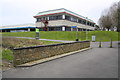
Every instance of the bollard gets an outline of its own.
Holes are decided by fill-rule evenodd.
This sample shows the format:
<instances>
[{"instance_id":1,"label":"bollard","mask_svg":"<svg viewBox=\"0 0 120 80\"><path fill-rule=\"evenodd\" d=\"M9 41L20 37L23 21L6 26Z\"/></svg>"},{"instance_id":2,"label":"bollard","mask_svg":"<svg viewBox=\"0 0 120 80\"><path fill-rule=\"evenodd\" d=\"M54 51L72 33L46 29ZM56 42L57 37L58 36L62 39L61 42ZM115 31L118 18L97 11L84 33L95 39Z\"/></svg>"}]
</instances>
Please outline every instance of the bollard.
<instances>
[{"instance_id":1,"label":"bollard","mask_svg":"<svg viewBox=\"0 0 120 80\"><path fill-rule=\"evenodd\" d=\"M76 39L76 41L79 41L79 39Z\"/></svg>"},{"instance_id":2,"label":"bollard","mask_svg":"<svg viewBox=\"0 0 120 80\"><path fill-rule=\"evenodd\" d=\"M101 48L101 40L99 43L99 48Z\"/></svg>"},{"instance_id":3,"label":"bollard","mask_svg":"<svg viewBox=\"0 0 120 80\"><path fill-rule=\"evenodd\" d=\"M39 34L40 33L36 32L36 40L39 40Z\"/></svg>"},{"instance_id":4,"label":"bollard","mask_svg":"<svg viewBox=\"0 0 120 80\"><path fill-rule=\"evenodd\" d=\"M110 41L110 48L112 48L112 38Z\"/></svg>"},{"instance_id":5,"label":"bollard","mask_svg":"<svg viewBox=\"0 0 120 80\"><path fill-rule=\"evenodd\" d=\"M37 41L38 38L39 40L39 28L37 26L35 30L36 35L35 37Z\"/></svg>"}]
</instances>

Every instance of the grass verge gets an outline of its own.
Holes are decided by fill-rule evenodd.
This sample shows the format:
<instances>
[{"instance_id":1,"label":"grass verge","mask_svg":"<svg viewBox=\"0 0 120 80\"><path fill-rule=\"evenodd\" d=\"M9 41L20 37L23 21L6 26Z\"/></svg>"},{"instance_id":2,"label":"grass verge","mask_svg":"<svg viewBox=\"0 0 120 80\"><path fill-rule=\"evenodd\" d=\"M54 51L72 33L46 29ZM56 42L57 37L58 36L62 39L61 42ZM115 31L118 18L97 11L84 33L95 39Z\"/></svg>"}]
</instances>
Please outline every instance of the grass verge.
<instances>
[{"instance_id":1,"label":"grass verge","mask_svg":"<svg viewBox=\"0 0 120 80\"><path fill-rule=\"evenodd\" d=\"M90 31L86 33L86 31L79 31L78 34L78 39L82 41L82 40L86 40L86 36L88 36L88 40L91 40L92 35L95 35L96 37L96 41L102 41L102 42L106 41L110 41L110 39L111 37L113 41L117 41L120 40L119 38L118 40L118 34L120 34L120 33L112 31ZM75 41L76 37L76 31L45 31L47 32L43 31L40 31L39 34L40 34L39 38L48 39L63 40ZM35 32L15 32L11 33L7 32L9 33L2 33L3 36L10 36L25 37L33 37L34 39L35 35Z\"/></svg>"}]
</instances>

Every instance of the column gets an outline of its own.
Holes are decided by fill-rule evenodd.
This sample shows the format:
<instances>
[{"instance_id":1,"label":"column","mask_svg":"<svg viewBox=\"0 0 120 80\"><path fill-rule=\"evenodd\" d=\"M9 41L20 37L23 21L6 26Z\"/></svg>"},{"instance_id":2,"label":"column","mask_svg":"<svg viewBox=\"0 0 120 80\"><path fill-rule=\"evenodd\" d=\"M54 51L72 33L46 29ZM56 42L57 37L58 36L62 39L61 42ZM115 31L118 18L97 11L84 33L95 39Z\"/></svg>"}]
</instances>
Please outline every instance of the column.
<instances>
[{"instance_id":1,"label":"column","mask_svg":"<svg viewBox=\"0 0 120 80\"><path fill-rule=\"evenodd\" d=\"M63 31L65 31L65 27L63 25L62 30Z\"/></svg>"},{"instance_id":2,"label":"column","mask_svg":"<svg viewBox=\"0 0 120 80\"><path fill-rule=\"evenodd\" d=\"M76 31L78 31L78 27L77 26Z\"/></svg>"},{"instance_id":3,"label":"column","mask_svg":"<svg viewBox=\"0 0 120 80\"><path fill-rule=\"evenodd\" d=\"M71 31L73 31L73 28L71 26Z\"/></svg>"},{"instance_id":4,"label":"column","mask_svg":"<svg viewBox=\"0 0 120 80\"><path fill-rule=\"evenodd\" d=\"M65 15L62 15L62 19L65 19Z\"/></svg>"},{"instance_id":5,"label":"column","mask_svg":"<svg viewBox=\"0 0 120 80\"><path fill-rule=\"evenodd\" d=\"M30 31L30 28L28 28L28 31Z\"/></svg>"}]
</instances>

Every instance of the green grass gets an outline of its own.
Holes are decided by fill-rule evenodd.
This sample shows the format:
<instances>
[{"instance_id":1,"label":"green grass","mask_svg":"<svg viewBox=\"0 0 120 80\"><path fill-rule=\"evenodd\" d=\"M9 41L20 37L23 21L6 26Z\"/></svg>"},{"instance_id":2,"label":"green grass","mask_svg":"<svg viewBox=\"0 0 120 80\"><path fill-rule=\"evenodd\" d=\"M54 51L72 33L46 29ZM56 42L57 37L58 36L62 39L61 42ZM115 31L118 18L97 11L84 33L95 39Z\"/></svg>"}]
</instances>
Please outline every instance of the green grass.
<instances>
[{"instance_id":1,"label":"green grass","mask_svg":"<svg viewBox=\"0 0 120 80\"><path fill-rule=\"evenodd\" d=\"M76 37L76 31L45 31L47 32L43 31L40 31L39 35L40 33L40 36L38 37L45 39L49 39L62 40L66 40L75 41ZM91 40L91 36L94 35L96 36L96 41L101 41L99 40L104 41L110 41L110 39L111 37L113 41L118 41L118 32L110 31L89 31L88 34L88 40ZM26 37L35 37L35 32L15 32L11 33L9 32L7 33L2 33L3 36L11 36ZM80 32L78 32L78 36L79 40L82 40L80 41L85 40L86 40L86 32L84 31Z\"/></svg>"},{"instance_id":2,"label":"green grass","mask_svg":"<svg viewBox=\"0 0 120 80\"><path fill-rule=\"evenodd\" d=\"M0 52L0 59L8 60L9 61L13 60L13 53L10 49L4 48L2 48L2 52Z\"/></svg>"}]
</instances>

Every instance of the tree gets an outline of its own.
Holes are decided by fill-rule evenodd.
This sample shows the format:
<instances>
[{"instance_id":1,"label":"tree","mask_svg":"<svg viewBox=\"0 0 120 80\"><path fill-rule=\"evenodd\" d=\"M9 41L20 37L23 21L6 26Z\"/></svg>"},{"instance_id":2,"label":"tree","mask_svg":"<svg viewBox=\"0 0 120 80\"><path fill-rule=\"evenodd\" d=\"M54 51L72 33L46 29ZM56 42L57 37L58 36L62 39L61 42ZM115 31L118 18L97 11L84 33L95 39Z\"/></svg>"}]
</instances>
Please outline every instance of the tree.
<instances>
[{"instance_id":1,"label":"tree","mask_svg":"<svg viewBox=\"0 0 120 80\"><path fill-rule=\"evenodd\" d=\"M111 6L109 11L112 23L112 27L113 26L117 27L117 31L120 32L120 26L118 25L120 20L119 15L120 17L119 13L120 15L120 2L116 3L118 2L115 3Z\"/></svg>"},{"instance_id":2,"label":"tree","mask_svg":"<svg viewBox=\"0 0 120 80\"><path fill-rule=\"evenodd\" d=\"M110 29L114 29L112 28L116 27L118 32L120 32L120 1L115 3L108 9L106 9L102 12L102 16L100 17L98 22L100 27L101 27L103 31L105 28L109 30Z\"/></svg>"},{"instance_id":3,"label":"tree","mask_svg":"<svg viewBox=\"0 0 120 80\"><path fill-rule=\"evenodd\" d=\"M100 17L99 22L99 24L102 30L108 29L107 30L109 31L112 25L111 19L109 15L108 14L106 15L104 17L104 15Z\"/></svg>"}]
</instances>

